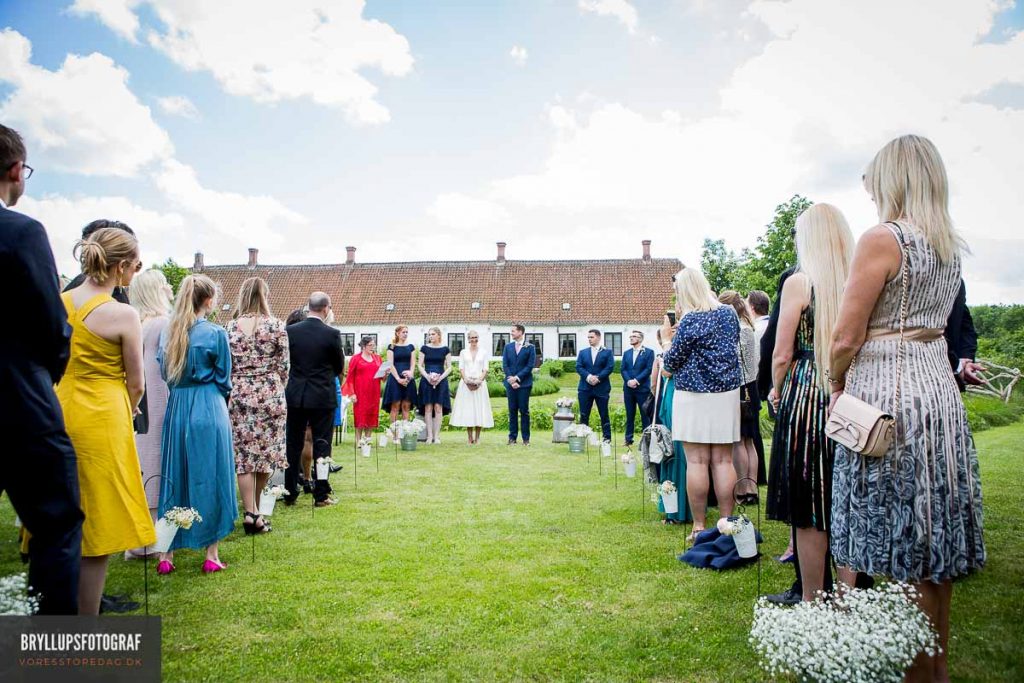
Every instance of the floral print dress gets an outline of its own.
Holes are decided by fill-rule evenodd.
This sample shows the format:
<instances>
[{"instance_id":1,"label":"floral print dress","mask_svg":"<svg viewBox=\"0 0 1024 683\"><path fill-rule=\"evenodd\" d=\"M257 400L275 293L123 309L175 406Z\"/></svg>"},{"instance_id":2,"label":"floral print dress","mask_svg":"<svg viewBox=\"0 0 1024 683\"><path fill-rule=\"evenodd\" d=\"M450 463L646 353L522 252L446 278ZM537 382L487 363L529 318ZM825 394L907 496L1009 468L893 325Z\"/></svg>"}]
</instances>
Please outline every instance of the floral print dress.
<instances>
[{"instance_id":1,"label":"floral print dress","mask_svg":"<svg viewBox=\"0 0 1024 683\"><path fill-rule=\"evenodd\" d=\"M285 427L287 408L284 391L289 372L289 352L287 335L283 321L263 316L242 316L241 320L255 320L253 331L249 334L242 330L238 321L231 321L227 327L232 359L232 392L229 408L234 442L236 473L240 474L256 472L267 473L287 467L285 444Z\"/></svg>"}]
</instances>

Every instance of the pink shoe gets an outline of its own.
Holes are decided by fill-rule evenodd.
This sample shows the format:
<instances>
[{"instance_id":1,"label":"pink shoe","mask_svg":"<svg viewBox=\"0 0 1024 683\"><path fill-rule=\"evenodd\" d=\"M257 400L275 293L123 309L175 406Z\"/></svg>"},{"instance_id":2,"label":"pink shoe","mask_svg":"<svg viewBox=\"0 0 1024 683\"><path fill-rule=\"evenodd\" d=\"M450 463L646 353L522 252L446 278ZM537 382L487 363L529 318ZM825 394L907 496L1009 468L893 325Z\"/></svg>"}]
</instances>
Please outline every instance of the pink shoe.
<instances>
[{"instance_id":1,"label":"pink shoe","mask_svg":"<svg viewBox=\"0 0 1024 683\"><path fill-rule=\"evenodd\" d=\"M156 570L158 575L166 575L171 573L175 568L172 562L167 560L163 560L158 563L157 570Z\"/></svg>"},{"instance_id":2,"label":"pink shoe","mask_svg":"<svg viewBox=\"0 0 1024 683\"><path fill-rule=\"evenodd\" d=\"M202 566L202 571L204 574L209 573L213 573L221 571L227 568L227 564L220 563L213 561L209 560L205 560Z\"/></svg>"}]
</instances>

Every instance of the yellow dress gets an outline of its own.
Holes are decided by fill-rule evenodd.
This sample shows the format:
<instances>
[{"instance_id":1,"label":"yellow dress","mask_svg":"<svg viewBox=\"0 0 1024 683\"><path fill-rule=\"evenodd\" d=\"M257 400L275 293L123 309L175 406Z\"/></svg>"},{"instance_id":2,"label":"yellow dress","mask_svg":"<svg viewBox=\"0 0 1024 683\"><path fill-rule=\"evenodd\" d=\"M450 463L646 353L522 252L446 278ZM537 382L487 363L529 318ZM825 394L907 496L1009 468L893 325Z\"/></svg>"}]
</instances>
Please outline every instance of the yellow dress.
<instances>
[{"instance_id":1,"label":"yellow dress","mask_svg":"<svg viewBox=\"0 0 1024 683\"><path fill-rule=\"evenodd\" d=\"M148 510L134 438L130 402L125 381L125 374L121 345L96 335L82 322L96 307L114 300L110 295L96 295L76 311L70 292L62 295L72 329L71 354L67 369L56 390L64 414L66 429L76 451L82 510L85 515L82 543L82 555L88 557L101 556L152 544L156 539L154 526Z\"/></svg>"}]
</instances>

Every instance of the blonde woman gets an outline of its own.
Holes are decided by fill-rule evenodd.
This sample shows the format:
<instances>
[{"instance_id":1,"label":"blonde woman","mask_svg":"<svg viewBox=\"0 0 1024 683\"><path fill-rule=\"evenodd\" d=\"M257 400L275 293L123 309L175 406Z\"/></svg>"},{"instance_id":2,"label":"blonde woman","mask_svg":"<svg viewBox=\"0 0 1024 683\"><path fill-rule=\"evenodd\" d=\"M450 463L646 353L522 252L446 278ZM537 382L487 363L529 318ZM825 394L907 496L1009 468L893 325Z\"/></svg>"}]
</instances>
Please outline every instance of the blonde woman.
<instances>
[{"instance_id":1,"label":"blonde woman","mask_svg":"<svg viewBox=\"0 0 1024 683\"><path fill-rule=\"evenodd\" d=\"M451 356L449 347L441 343L442 336L439 328L433 327L428 330L428 343L421 347L418 366L421 378L419 388L419 404L427 426L427 443L441 444L440 433L443 415L451 412L451 398L447 378L451 371Z\"/></svg>"},{"instance_id":2,"label":"blonde woman","mask_svg":"<svg viewBox=\"0 0 1024 683\"><path fill-rule=\"evenodd\" d=\"M832 548L843 582L851 582L854 570L914 583L921 594L920 603L940 635L941 652L932 658L922 654L907 675L907 681L947 680L952 580L985 566L986 552L983 536L982 499L977 457L965 411L947 357L943 331L960 285L962 241L949 218L947 174L937 148L926 138L910 135L891 140L867 167L864 182L877 207L880 223L866 232L858 243L832 338L830 378L833 402L845 392L897 416L896 438L884 458L867 458L841 446L837 447L834 470ZM907 278L904 342L899 342L904 264Z\"/></svg>"},{"instance_id":3,"label":"blonde woman","mask_svg":"<svg viewBox=\"0 0 1024 683\"><path fill-rule=\"evenodd\" d=\"M828 536L831 524L832 473L835 443L825 437L828 397L825 372L828 368L829 343L836 322L853 252L853 238L844 216L835 206L818 203L802 213L796 221L797 270L783 285L772 365L773 387L768 397L777 412L772 447L772 470L769 485L776 492L786 492L778 509L774 509L768 517L790 523L794 528L798 576L804 601L813 600L817 592L831 586L831 569L827 566Z\"/></svg>"},{"instance_id":4,"label":"blonde woman","mask_svg":"<svg viewBox=\"0 0 1024 683\"><path fill-rule=\"evenodd\" d=\"M72 330L69 365L55 390L64 415L67 432L76 452L81 507L86 517L82 529L79 614L98 615L109 555L155 542L154 526L148 510L131 423L145 389L142 331L136 310L111 298L114 287L128 287L141 265L136 237L117 228L102 228L76 244L75 248L85 277L81 285L61 295Z\"/></svg>"},{"instance_id":5,"label":"blonde woman","mask_svg":"<svg viewBox=\"0 0 1024 683\"><path fill-rule=\"evenodd\" d=\"M397 420L399 410L401 410L403 420L409 420L411 408L417 397L416 384L414 377L415 357L415 345L407 343L408 335L408 326L400 325L394 329L394 337L386 352L386 361L391 365L382 400L382 409L390 414L391 425Z\"/></svg>"},{"instance_id":6,"label":"blonde woman","mask_svg":"<svg viewBox=\"0 0 1024 683\"><path fill-rule=\"evenodd\" d=\"M494 424L487 384L487 376L489 368L489 354L479 347L479 333L475 330L470 330L467 334L468 346L460 352L459 359L460 380L454 402L449 424L456 427L467 427L468 444L478 444L482 428L491 428Z\"/></svg>"},{"instance_id":7,"label":"blonde woman","mask_svg":"<svg viewBox=\"0 0 1024 683\"><path fill-rule=\"evenodd\" d=\"M243 528L247 535L270 532L272 528L258 512L258 499L273 470L287 468L285 433L287 407L284 391L290 368L288 339L284 323L272 316L268 303L269 291L267 283L261 278L253 277L245 280L240 288L235 319L228 323L227 332L231 352L232 386L229 410L232 427L236 475L245 513Z\"/></svg>"},{"instance_id":8,"label":"blonde woman","mask_svg":"<svg viewBox=\"0 0 1024 683\"><path fill-rule=\"evenodd\" d=\"M761 404L758 393L757 381L760 353L752 312L745 299L737 291L727 290L719 294L719 301L732 307L737 314L740 325L740 359L742 370L740 430L741 439L733 445L733 463L738 479L738 496L740 501L747 505L756 505L759 501L757 484L759 463L757 447L755 441L760 439L759 413Z\"/></svg>"},{"instance_id":9,"label":"blonde woman","mask_svg":"<svg viewBox=\"0 0 1024 683\"><path fill-rule=\"evenodd\" d=\"M188 529L178 529L168 553L162 553L157 569L159 574L168 574L174 570L173 551L180 548L206 548L203 574L225 569L218 553L218 542L232 531L237 514L231 425L227 405L231 390L231 356L227 332L205 319L216 307L217 287L208 276L191 274L182 281L171 318L161 338L159 357L162 374L170 388L162 448L162 473L159 515L174 507L194 508L204 520Z\"/></svg>"},{"instance_id":10,"label":"blonde woman","mask_svg":"<svg viewBox=\"0 0 1024 683\"><path fill-rule=\"evenodd\" d=\"M128 291L131 304L138 312L142 325L143 356L145 375L145 401L148 417L145 433L136 433L135 438L147 500L152 519L156 522L156 514L159 501L161 462L161 449L162 433L168 395L168 388L161 376L157 356L160 336L168 323L172 305L173 292L162 271L155 268L145 271L135 277ZM138 557L144 554L144 548L138 548L125 554Z\"/></svg>"},{"instance_id":11,"label":"blonde woman","mask_svg":"<svg viewBox=\"0 0 1024 683\"><path fill-rule=\"evenodd\" d=\"M732 460L733 444L740 440L740 386L742 382L738 353L739 325L735 311L717 301L705 277L698 269L684 268L674 276L678 321L675 328L664 325L661 338L672 341L662 360L663 369L672 374L675 388L672 419L672 439L682 441L687 462L686 489L694 520L693 531L688 540L706 528L706 511L709 486L708 469L709 464L721 515L731 515L734 507L733 491L736 475Z\"/></svg>"}]
</instances>

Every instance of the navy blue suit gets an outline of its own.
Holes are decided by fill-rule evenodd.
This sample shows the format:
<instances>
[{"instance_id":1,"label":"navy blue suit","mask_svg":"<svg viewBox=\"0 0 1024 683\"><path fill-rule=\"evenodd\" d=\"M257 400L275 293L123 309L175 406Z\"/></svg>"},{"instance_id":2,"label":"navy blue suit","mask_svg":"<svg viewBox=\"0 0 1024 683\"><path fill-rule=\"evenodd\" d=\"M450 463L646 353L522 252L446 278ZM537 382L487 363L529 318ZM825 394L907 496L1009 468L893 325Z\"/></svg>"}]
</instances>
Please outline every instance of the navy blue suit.
<instances>
[{"instance_id":1,"label":"navy blue suit","mask_svg":"<svg viewBox=\"0 0 1024 683\"><path fill-rule=\"evenodd\" d=\"M52 386L62 378L70 353L70 328L60 294L58 276L46 231L38 221L0 206L0 289L18 294L19 306L9 334L0 335L0 430L7 441L3 450L7 455L0 464L0 491L5 491L26 529L31 533L29 583L40 596L40 614L77 614L82 512L80 508L76 456L65 429L62 411Z\"/></svg>"},{"instance_id":2,"label":"navy blue suit","mask_svg":"<svg viewBox=\"0 0 1024 683\"><path fill-rule=\"evenodd\" d=\"M651 417L642 408L643 403L651 393L650 378L655 355L653 350L642 347L638 354L632 347L623 354L620 372L623 379L623 388L624 403L626 415L625 444L629 445L633 443L637 405L641 407L640 413L642 428L646 429L651 423ZM634 388L629 386L628 382L635 379L639 384Z\"/></svg>"},{"instance_id":3,"label":"navy blue suit","mask_svg":"<svg viewBox=\"0 0 1024 683\"><path fill-rule=\"evenodd\" d=\"M579 352L576 364L576 369L581 378L578 387L578 396L580 407L580 424L588 424L592 407L596 403L601 421L602 434L605 441L611 441L611 427L608 406L611 388L610 377L614 369L614 356L610 350L603 348L598 351L596 360L592 360L592 350L589 346ZM600 380L593 386L586 381L587 375L594 375Z\"/></svg>"},{"instance_id":4,"label":"navy blue suit","mask_svg":"<svg viewBox=\"0 0 1024 683\"><path fill-rule=\"evenodd\" d=\"M520 430L520 420L523 440L527 444L530 440L530 423L529 402L532 389L532 374L536 361L536 351L532 344L525 343L517 354L515 342L510 342L505 345L502 355L503 383L507 394L509 418L509 440L513 442L517 440ZM513 388L506 379L511 376L519 377L519 389Z\"/></svg>"}]
</instances>

